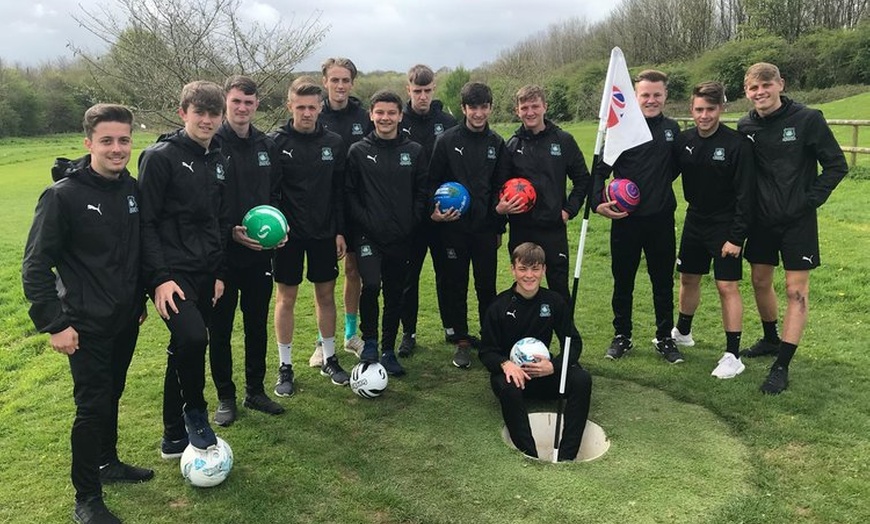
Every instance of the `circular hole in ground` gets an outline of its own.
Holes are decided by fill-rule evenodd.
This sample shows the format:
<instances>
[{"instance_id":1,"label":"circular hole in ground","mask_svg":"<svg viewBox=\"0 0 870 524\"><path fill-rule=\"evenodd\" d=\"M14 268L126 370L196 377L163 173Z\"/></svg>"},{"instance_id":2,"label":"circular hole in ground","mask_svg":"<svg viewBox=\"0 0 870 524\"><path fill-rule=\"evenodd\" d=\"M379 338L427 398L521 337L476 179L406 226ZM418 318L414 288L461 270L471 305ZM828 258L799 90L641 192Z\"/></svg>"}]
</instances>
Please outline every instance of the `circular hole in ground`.
<instances>
[{"instance_id":1,"label":"circular hole in ground","mask_svg":"<svg viewBox=\"0 0 870 524\"><path fill-rule=\"evenodd\" d=\"M538 454L537 460L545 462L552 462L555 425L557 416L555 412L538 412L529 414L529 419ZM587 420L580 446L575 462L586 462L594 460L602 456L609 450L610 444L603 429L594 422ZM516 449L510 437L507 427L505 425L501 431L503 441L512 448Z\"/></svg>"}]
</instances>

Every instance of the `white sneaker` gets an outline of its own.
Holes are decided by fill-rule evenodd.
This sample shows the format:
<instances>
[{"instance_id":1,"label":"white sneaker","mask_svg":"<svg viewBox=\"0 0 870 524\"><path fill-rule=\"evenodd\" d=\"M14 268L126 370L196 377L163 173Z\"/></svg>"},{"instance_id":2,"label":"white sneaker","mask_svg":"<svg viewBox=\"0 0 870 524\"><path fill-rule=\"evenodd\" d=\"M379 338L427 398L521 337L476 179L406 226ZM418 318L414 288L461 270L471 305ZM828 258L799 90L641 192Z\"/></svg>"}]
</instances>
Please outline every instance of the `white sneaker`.
<instances>
[{"instance_id":1,"label":"white sneaker","mask_svg":"<svg viewBox=\"0 0 870 524\"><path fill-rule=\"evenodd\" d=\"M745 366L740 359L736 357L731 353L726 352L720 359L716 368L712 371L711 375L721 379L727 379L734 378L745 370Z\"/></svg>"},{"instance_id":2,"label":"white sneaker","mask_svg":"<svg viewBox=\"0 0 870 524\"><path fill-rule=\"evenodd\" d=\"M677 345L689 347L696 345L691 332L685 335L683 335L675 326L672 330L671 334Z\"/></svg>"},{"instance_id":3,"label":"white sneaker","mask_svg":"<svg viewBox=\"0 0 870 524\"><path fill-rule=\"evenodd\" d=\"M348 352L354 354L358 358L364 346L364 343L360 336L355 334L350 338L345 340L344 345L344 349Z\"/></svg>"},{"instance_id":4,"label":"white sneaker","mask_svg":"<svg viewBox=\"0 0 870 524\"><path fill-rule=\"evenodd\" d=\"M323 349L322 340L318 340L316 343L314 352L313 353L309 360L309 366L316 368L322 368L324 362L323 353Z\"/></svg>"}]
</instances>

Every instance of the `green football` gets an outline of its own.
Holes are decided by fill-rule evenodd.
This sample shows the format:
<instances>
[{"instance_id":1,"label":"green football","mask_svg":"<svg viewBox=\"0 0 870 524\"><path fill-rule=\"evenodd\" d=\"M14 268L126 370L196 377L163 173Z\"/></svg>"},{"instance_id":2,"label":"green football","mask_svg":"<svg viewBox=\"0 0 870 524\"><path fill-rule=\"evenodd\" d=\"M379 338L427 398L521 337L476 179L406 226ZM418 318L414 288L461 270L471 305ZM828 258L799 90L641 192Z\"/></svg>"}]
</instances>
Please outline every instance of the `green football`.
<instances>
[{"instance_id":1,"label":"green football","mask_svg":"<svg viewBox=\"0 0 870 524\"><path fill-rule=\"evenodd\" d=\"M247 212L242 221L242 225L246 227L246 231L248 236L259 243L262 247L267 249L275 247L283 239L287 232L288 228L287 220L281 211L272 206L266 205L261 205L253 208Z\"/></svg>"}]
</instances>

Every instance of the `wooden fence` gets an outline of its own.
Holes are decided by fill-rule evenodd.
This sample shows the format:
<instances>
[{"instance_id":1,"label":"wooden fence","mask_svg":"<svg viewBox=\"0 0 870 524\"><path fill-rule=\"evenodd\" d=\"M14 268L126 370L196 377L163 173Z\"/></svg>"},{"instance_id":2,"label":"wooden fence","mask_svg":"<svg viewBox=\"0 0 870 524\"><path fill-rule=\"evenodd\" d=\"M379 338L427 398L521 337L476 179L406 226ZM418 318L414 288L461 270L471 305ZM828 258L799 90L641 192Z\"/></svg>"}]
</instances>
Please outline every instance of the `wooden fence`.
<instances>
[{"instance_id":1,"label":"wooden fence","mask_svg":"<svg viewBox=\"0 0 870 524\"><path fill-rule=\"evenodd\" d=\"M841 148L845 153L849 153L850 167L855 167L858 154L870 154L870 147L858 147L859 129L862 127L870 126L870 120L852 120L830 119L826 122L832 126L852 126L851 142L848 146L841 143ZM684 129L694 122L691 117L675 117L674 120L678 121ZM738 119L732 118L722 118L720 122L736 125Z\"/></svg>"}]
</instances>

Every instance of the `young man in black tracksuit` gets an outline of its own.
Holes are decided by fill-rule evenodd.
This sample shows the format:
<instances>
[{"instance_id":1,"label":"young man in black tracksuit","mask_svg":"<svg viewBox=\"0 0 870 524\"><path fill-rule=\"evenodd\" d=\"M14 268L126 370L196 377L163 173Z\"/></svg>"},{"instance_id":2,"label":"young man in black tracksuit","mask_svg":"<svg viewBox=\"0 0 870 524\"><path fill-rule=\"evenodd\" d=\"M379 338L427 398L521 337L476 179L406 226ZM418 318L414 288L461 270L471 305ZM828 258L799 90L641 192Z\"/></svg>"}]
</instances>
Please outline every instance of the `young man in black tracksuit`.
<instances>
[{"instance_id":1,"label":"young man in black tracksuit","mask_svg":"<svg viewBox=\"0 0 870 524\"><path fill-rule=\"evenodd\" d=\"M284 408L266 395L263 384L266 370L267 322L273 286L271 262L274 251L264 250L259 243L249 237L241 223L248 210L259 205L270 204L273 184L277 181L277 153L274 142L251 124L259 103L256 83L248 77L232 76L225 81L226 105L226 120L216 133L230 167L226 174L226 197L233 229L226 251L227 269L223 296L216 302L209 330L209 356L212 375L219 400L214 419L217 425L227 426L233 423L237 416L236 387L232 379L232 363L231 340L236 309L240 299L243 319L245 358L245 407L274 415L284 413Z\"/></svg>"},{"instance_id":2,"label":"young man in black tracksuit","mask_svg":"<svg viewBox=\"0 0 870 524\"><path fill-rule=\"evenodd\" d=\"M817 211L848 172L847 164L843 153L821 113L782 96L784 82L776 65L760 62L749 68L744 79L744 91L755 108L738 122L738 129L753 141L757 167L757 199L756 218L748 235L745 256L750 263L755 297L765 335L743 355L750 358L771 354L777 357L761 390L764 394L778 394L788 387L788 367L799 343L807 321L810 271L820 265ZM781 257L785 271L787 303L781 340L776 329L778 307L773 284L774 271Z\"/></svg>"},{"instance_id":3,"label":"young man in black tracksuit","mask_svg":"<svg viewBox=\"0 0 870 524\"><path fill-rule=\"evenodd\" d=\"M132 149L132 113L124 106L99 104L88 109L84 116L85 144L90 153L76 162L59 158L52 171L55 183L44 191L39 200L26 246L22 267L22 279L25 296L31 304L30 315L38 331L50 334L50 345L58 352L67 355L74 386L76 414L71 433L72 462L71 477L76 493L74 520L81 523L107 524L121 522L105 507L102 497L102 484L112 482L143 482L153 477L153 471L121 463L118 457L118 408L144 313L145 295L140 276L140 201L136 182L126 169Z\"/></svg>"},{"instance_id":4,"label":"young man in black tracksuit","mask_svg":"<svg viewBox=\"0 0 870 524\"><path fill-rule=\"evenodd\" d=\"M694 87L691 99L691 111L695 126L681 133L676 140L677 165L682 177L683 191L688 204L677 261L677 269L680 273L679 312L677 324L671 332L677 345L693 346L692 319L700 301L700 283L703 275L709 273L711 261L721 304L726 343L726 351L711 374L718 378L730 380L746 368L739 358L743 308L738 284L742 276L742 250L754 207L755 185L754 160L750 140L719 122L725 103L725 88L720 82L704 82Z\"/></svg>"},{"instance_id":5,"label":"young man in black tracksuit","mask_svg":"<svg viewBox=\"0 0 870 524\"><path fill-rule=\"evenodd\" d=\"M567 221L576 216L582 207L590 182L590 176L582 153L573 137L545 118L547 107L545 92L540 86L528 85L520 89L516 96L516 110L522 124L507 142L507 151L510 162L509 178L519 177L529 179L536 192L536 205L531 211L523 212L519 198L500 200L495 210L500 214L507 215L510 231L508 247L511 251L523 242L534 242L545 250L548 288L562 295L566 303L571 301L568 286L569 260L567 230ZM568 179L572 185L570 192L566 194Z\"/></svg>"},{"instance_id":6,"label":"young man in black tracksuit","mask_svg":"<svg viewBox=\"0 0 870 524\"><path fill-rule=\"evenodd\" d=\"M540 246L529 242L518 245L511 253L511 271L515 279L514 285L497 296L488 309L482 321L482 337L479 358L490 373L490 385L500 403L503 417L514 445L522 452L531 457L538 457L536 444L531 431L525 399L558 399L563 360L565 337L571 335L571 342L566 379L565 425L558 456L558 461L571 461L577 457L589 410L592 382L591 375L578 364L579 357L582 350L582 340L574 325L571 310L560 294L540 287L545 271L545 253ZM518 366L509 358L514 343L526 337L534 337L550 347L554 334L558 339L562 352L551 359L544 359Z\"/></svg>"},{"instance_id":7,"label":"young man in black tracksuit","mask_svg":"<svg viewBox=\"0 0 870 524\"><path fill-rule=\"evenodd\" d=\"M380 90L371 99L370 112L375 131L351 147L348 154L346 185L349 218L362 279L360 311L361 328L364 348L360 356L361 360L371 362L378 360L378 297L383 287L384 302L381 339L381 362L389 373L396 376L404 375L404 370L396 358L395 348L403 290L406 281L414 229L423 218L427 208L427 169L422 146L399 134L398 126L402 116L402 100L396 93Z\"/></svg>"},{"instance_id":8,"label":"young man in black tracksuit","mask_svg":"<svg viewBox=\"0 0 870 524\"><path fill-rule=\"evenodd\" d=\"M200 450L216 444L216 437L209 423L204 395L206 346L208 342L208 328L213 307L223 294L226 269L225 250L231 227L225 192L226 160L213 138L221 123L225 101L223 89L213 82L196 81L188 84L182 90L179 114L184 122L184 128L161 137L141 154L139 161L139 182L142 199L142 257L145 282L157 310L170 331L163 403L164 430L161 451L163 458L180 458L188 443Z\"/></svg>"},{"instance_id":9,"label":"young man in black tracksuit","mask_svg":"<svg viewBox=\"0 0 870 524\"><path fill-rule=\"evenodd\" d=\"M642 251L645 255L652 288L656 323L656 336L653 341L657 351L671 364L683 362L683 357L672 338L674 299L674 266L676 258L675 219L676 200L672 187L673 181L677 175L674 148L676 138L680 132L678 123L664 116L662 110L667 97L667 76L660 71L644 70L638 76L635 83L636 96L652 136L651 141L623 152L612 167L602 162L594 168L593 190L591 195L593 208L600 215L612 219L610 235L611 263L614 285L612 298L614 337L606 353L607 358L618 359L632 349L632 314L634 285ZM640 192L640 205L629 215L612 207L612 202L603 201L602 192L611 170L616 178L626 178L637 184Z\"/></svg>"},{"instance_id":10,"label":"young man in black tracksuit","mask_svg":"<svg viewBox=\"0 0 870 524\"><path fill-rule=\"evenodd\" d=\"M443 311L446 325L452 327L457 343L452 363L459 368L468 368L471 363L467 297L470 264L473 264L475 289L478 302L478 320L482 319L496 292L497 250L505 228L504 219L494 212L500 184L506 177L507 165L504 140L489 128L488 119L492 109L492 90L480 82L469 82L461 90L460 95L464 119L461 124L447 130L437 139L429 166L430 194L444 182L459 182L469 191L471 206L461 217L456 210L440 209L436 204L431 216L440 237L441 255Z\"/></svg>"},{"instance_id":11,"label":"young man in black tracksuit","mask_svg":"<svg viewBox=\"0 0 870 524\"><path fill-rule=\"evenodd\" d=\"M448 129L457 125L456 119L443 111L443 103L433 98L436 86L434 72L427 66L418 64L409 69L407 87L409 99L402 116L400 131L402 135L423 146L423 162L428 164L437 138ZM403 335L399 350L399 356L410 356L416 345L416 335L419 306L419 284L421 273L427 250L431 252L436 284L436 291L442 323L445 328L448 341L455 342L454 328L446 322L443 304L443 283L441 277L441 250L438 243L439 236L431 221L423 220L414 233L407 281L403 293L401 317Z\"/></svg>"},{"instance_id":12,"label":"young man in black tracksuit","mask_svg":"<svg viewBox=\"0 0 870 524\"><path fill-rule=\"evenodd\" d=\"M289 241L276 252L274 277L279 286L275 310L275 327L280 359L279 376L274 392L280 396L291 396L294 392L292 362L292 345L295 323L295 304L303 277L304 259L307 259L307 279L314 284L318 329L322 336L321 347L322 359L321 374L330 378L334 385L347 385L350 376L342 369L335 353L336 308L334 296L339 260L345 256L346 243L344 235L344 191L345 149L340 136L325 129L318 121L322 99L321 88L310 77L299 77L290 86L287 105L291 113L291 121L271 135L279 151L280 176L278 184L280 208L287 218L289 230Z\"/></svg>"},{"instance_id":13,"label":"young man in black tracksuit","mask_svg":"<svg viewBox=\"0 0 870 524\"><path fill-rule=\"evenodd\" d=\"M328 58L322 65L322 80L326 95L323 99L323 106L318 120L326 130L331 131L340 135L346 152L351 145L370 133L373 128L369 113L362 106L360 100L350 95L357 72L355 64L348 58ZM358 356L363 347L363 341L357 333L359 304L361 285L356 256L349 242L344 260L344 345L345 350ZM310 367L323 367L322 345L322 337L318 337L314 353L309 360ZM346 230L345 238L349 240L353 235Z\"/></svg>"}]
</instances>

